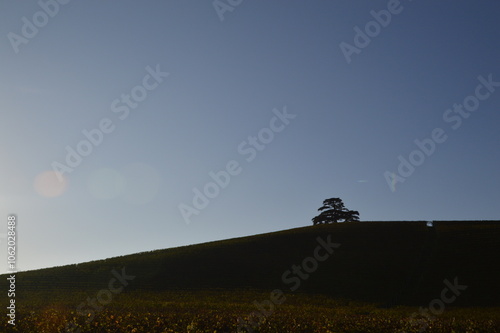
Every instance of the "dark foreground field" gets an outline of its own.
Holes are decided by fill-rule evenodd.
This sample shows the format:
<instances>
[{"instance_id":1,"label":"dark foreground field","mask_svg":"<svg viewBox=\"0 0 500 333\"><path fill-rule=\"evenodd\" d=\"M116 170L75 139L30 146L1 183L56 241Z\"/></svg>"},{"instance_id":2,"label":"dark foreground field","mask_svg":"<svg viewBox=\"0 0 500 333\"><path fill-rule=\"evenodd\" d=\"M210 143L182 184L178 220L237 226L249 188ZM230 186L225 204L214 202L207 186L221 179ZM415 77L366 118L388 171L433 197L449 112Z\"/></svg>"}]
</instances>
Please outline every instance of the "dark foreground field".
<instances>
[{"instance_id":1,"label":"dark foreground field","mask_svg":"<svg viewBox=\"0 0 500 333\"><path fill-rule=\"evenodd\" d=\"M284 302L273 307L265 306L259 310L252 302L265 303L270 297L269 293L254 291L227 292L223 291L198 291L194 292L166 292L160 293L136 292L120 295L101 310L89 311L85 317L76 309L76 305L88 297L86 293L74 294L75 300L63 299L56 300L39 295L38 304L31 305L27 303L19 309L18 322L13 332L65 332L65 328L72 328L76 332L121 332L238 332L238 326L242 332L280 332L420 332L423 328L427 332L500 332L500 308L448 308L440 315L432 315L428 318L413 315L418 311L418 307L397 306L389 309L381 308L376 305L344 300L334 300L321 296L287 294ZM4 322L1 327L6 330L7 326Z\"/></svg>"},{"instance_id":2,"label":"dark foreground field","mask_svg":"<svg viewBox=\"0 0 500 333\"><path fill-rule=\"evenodd\" d=\"M500 287L498 282L500 255L500 222L436 222L431 229L422 222L367 222L299 228L280 232L143 253L76 265L19 273L16 278L16 327L10 326L5 318L0 325L2 331L29 332L247 332L500 332Z\"/></svg>"}]
</instances>

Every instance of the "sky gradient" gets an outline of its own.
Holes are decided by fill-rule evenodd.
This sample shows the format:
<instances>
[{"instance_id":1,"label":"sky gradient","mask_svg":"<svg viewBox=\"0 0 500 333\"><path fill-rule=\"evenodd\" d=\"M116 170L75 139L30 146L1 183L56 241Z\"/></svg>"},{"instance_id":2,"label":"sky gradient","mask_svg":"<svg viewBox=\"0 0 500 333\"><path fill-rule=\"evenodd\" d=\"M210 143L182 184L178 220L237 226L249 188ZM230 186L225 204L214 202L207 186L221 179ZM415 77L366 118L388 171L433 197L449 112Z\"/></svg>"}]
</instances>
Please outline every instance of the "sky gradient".
<instances>
[{"instance_id":1,"label":"sky gradient","mask_svg":"<svg viewBox=\"0 0 500 333\"><path fill-rule=\"evenodd\" d=\"M5 222L1 248L6 246L7 215L18 215L18 269L25 270L68 264L139 252L307 226L325 198L340 197L348 209L359 210L361 220L499 220L500 180L499 172L500 70L499 2L491 1L291 1L212 1L47 1L34 2L11 1L0 4L0 59L0 154L0 214ZM68 157L72 150L87 156ZM6 273L6 263L0 261L0 269Z\"/></svg>"}]
</instances>

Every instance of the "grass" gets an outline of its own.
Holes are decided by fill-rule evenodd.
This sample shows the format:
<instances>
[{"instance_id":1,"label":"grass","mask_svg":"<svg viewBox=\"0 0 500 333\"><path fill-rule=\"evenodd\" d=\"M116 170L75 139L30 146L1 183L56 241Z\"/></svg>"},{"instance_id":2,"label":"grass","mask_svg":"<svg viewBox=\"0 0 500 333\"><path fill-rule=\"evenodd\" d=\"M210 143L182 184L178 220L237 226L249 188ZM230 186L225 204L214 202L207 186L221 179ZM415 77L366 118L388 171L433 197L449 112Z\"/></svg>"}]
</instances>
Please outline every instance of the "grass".
<instances>
[{"instance_id":1,"label":"grass","mask_svg":"<svg viewBox=\"0 0 500 333\"><path fill-rule=\"evenodd\" d=\"M237 332L238 322L254 320L254 332L418 332L425 322L427 332L500 332L498 266L500 251L500 223L493 221L460 222L456 221L434 222L434 228L425 227L425 222L405 222L351 223L305 227L266 234L130 255L87 263L19 273L16 281L17 324L13 332L63 332L68 323L72 323L83 332ZM283 273L314 254L318 237L325 239L329 236L341 246L304 279L294 292L282 278ZM420 306L426 308L432 300L440 298L444 278L452 282L455 277L468 288L431 321L410 317ZM105 305L94 311L85 301L108 289L113 269L119 272L124 267L127 274L136 276ZM250 313L260 312L253 302L263 303L271 298L270 293L276 289L282 290L286 299L283 303L274 305L272 311L267 302L259 317ZM0 329L7 331L6 319L0 325Z\"/></svg>"},{"instance_id":2,"label":"grass","mask_svg":"<svg viewBox=\"0 0 500 333\"><path fill-rule=\"evenodd\" d=\"M238 319L256 323L252 330L258 332L418 332L422 326L420 322L411 321L411 315L418 308L403 306L386 309L374 304L344 300L335 300L321 295L287 294L285 303L274 306L273 312L267 306L265 316L251 315L258 309L252 304L255 300L261 302L269 298L269 294L261 291L241 291L199 290L198 291L142 292L123 293L115 301L93 315L83 316L76 311L75 304L67 300L61 303L48 303L43 307L26 303L19 309L19 321L14 332L30 332L45 333L64 332L67 323L72 323L84 332L238 332ZM460 308L452 307L431 321L427 321L427 332L500 332L499 308ZM85 301L86 296L82 294L78 298ZM6 329L7 324L3 323L0 327Z\"/></svg>"}]
</instances>

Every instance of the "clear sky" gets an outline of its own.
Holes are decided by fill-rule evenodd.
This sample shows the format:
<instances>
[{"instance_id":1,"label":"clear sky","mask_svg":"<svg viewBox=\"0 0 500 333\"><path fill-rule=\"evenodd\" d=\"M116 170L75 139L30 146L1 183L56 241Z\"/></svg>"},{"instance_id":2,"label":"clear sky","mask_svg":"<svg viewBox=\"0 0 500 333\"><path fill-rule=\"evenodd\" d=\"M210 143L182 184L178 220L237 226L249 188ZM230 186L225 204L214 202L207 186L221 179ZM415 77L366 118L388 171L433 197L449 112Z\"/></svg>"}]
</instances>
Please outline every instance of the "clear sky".
<instances>
[{"instance_id":1,"label":"clear sky","mask_svg":"<svg viewBox=\"0 0 500 333\"><path fill-rule=\"evenodd\" d=\"M499 219L500 68L499 25L500 4L496 1L275 1L223 0L215 2L188 0L162 1L5 1L0 4L0 155L0 187L1 247L5 252L8 214L18 215L18 269L27 270L310 225L324 198L341 197L347 208L360 211L361 220L445 220ZM5 272L7 263L1 262L0 269Z\"/></svg>"}]
</instances>

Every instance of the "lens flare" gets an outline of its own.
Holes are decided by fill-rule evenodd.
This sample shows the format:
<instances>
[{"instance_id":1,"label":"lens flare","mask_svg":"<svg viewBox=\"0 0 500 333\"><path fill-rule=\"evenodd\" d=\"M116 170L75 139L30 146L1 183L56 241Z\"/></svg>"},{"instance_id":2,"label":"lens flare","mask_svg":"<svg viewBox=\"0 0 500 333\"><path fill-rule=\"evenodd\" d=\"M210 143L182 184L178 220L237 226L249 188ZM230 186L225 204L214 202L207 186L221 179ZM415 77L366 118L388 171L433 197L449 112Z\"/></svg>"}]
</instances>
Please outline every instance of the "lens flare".
<instances>
[{"instance_id":1,"label":"lens flare","mask_svg":"<svg viewBox=\"0 0 500 333\"><path fill-rule=\"evenodd\" d=\"M57 197L61 195L66 191L68 184L68 179L62 174L58 172L52 171L46 171L37 175L34 181L34 188L38 194L44 197L52 198Z\"/></svg>"},{"instance_id":2,"label":"lens flare","mask_svg":"<svg viewBox=\"0 0 500 333\"><path fill-rule=\"evenodd\" d=\"M152 201L156 196L160 187L161 177L156 169L146 164L140 163L132 163L123 168L123 175L125 179L125 190L123 194L122 199L129 203L141 205Z\"/></svg>"},{"instance_id":3,"label":"lens flare","mask_svg":"<svg viewBox=\"0 0 500 333\"><path fill-rule=\"evenodd\" d=\"M92 172L87 181L87 187L91 195L96 198L102 200L107 200L115 198L120 195L121 195L125 187L125 182L123 176L117 171L113 169L107 168L101 168Z\"/></svg>"}]
</instances>

